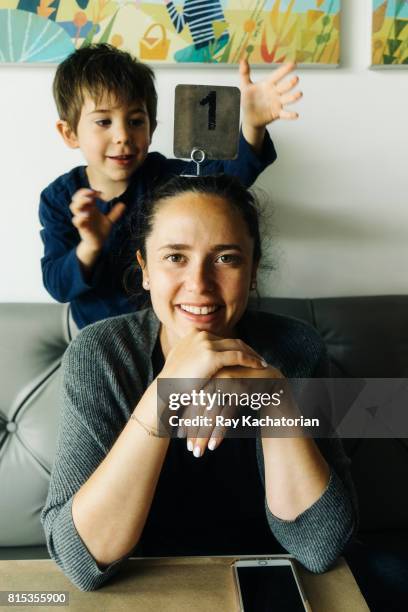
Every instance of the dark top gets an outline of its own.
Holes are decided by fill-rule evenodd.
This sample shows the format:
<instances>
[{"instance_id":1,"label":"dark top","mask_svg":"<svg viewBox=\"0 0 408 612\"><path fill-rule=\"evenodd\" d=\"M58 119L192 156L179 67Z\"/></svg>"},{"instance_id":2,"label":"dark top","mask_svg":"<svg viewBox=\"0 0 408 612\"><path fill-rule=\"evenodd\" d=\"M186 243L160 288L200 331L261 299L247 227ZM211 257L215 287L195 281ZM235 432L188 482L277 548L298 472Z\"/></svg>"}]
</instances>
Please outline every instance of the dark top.
<instances>
[{"instance_id":1,"label":"dark top","mask_svg":"<svg viewBox=\"0 0 408 612\"><path fill-rule=\"evenodd\" d=\"M270 554L287 551L277 542L270 529L264 510L264 488L261 480L257 459L255 438L238 439L226 438L215 452L207 450L199 460L186 450L186 440L175 438L171 441L139 547L139 554L146 556L232 555L253 554ZM158 339L152 355L153 376L157 377L164 365L164 357ZM197 520L197 512L208 519L207 526ZM231 474L239 474L240 486L231 478ZM203 483L193 487L192 483ZM180 522L180 509L183 517Z\"/></svg>"},{"instance_id":2,"label":"dark top","mask_svg":"<svg viewBox=\"0 0 408 612\"><path fill-rule=\"evenodd\" d=\"M126 203L126 211L114 226L93 269L90 279L85 280L75 249L80 241L79 233L72 223L72 214L69 208L74 193L81 188L89 187L85 166L77 167L58 178L41 193L39 216L42 227L41 236L44 246L44 255L41 261L44 286L53 298L60 302L70 302L73 318L79 328L96 321L113 316L132 312L141 306L141 299L130 300L123 286L123 268L117 259L122 246L127 243L126 225L131 214L139 208L141 200L152 188L155 181L167 176L183 174L196 174L196 165L192 162L166 158L158 153L149 153L144 163L133 175L125 193L107 202L97 199L97 206L105 215L119 201ZM267 131L262 152L258 157L241 134L238 160L206 162L202 164L201 174L225 173L238 176L248 188L263 170L276 159L276 152ZM138 231L136 226L131 231Z\"/></svg>"}]
</instances>

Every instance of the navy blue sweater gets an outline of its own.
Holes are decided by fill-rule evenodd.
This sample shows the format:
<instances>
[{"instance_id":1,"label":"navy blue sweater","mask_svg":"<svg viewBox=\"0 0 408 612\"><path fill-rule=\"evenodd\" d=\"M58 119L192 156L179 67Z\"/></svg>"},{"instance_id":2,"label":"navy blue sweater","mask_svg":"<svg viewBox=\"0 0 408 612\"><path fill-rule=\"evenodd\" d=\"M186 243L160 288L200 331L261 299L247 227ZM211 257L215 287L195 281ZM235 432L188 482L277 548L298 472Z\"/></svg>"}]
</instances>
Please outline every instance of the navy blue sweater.
<instances>
[{"instance_id":1,"label":"navy blue sweater","mask_svg":"<svg viewBox=\"0 0 408 612\"><path fill-rule=\"evenodd\" d=\"M126 240L125 228L129 217L158 178L186 173L196 174L196 166L191 162L167 158L158 153L149 153L143 165L134 173L124 194L108 202L97 200L97 207L105 214L110 211L113 205L120 201L126 203L126 211L114 227L106 242L89 278L85 279L80 263L76 255L76 248L80 241L79 233L72 223L72 214L69 208L74 193L81 188L89 187L85 166L77 167L58 178L42 192L39 210L40 222L42 226L41 235L44 246L44 255L41 261L44 286L53 298L59 302L70 302L74 320L79 328L102 319L131 312L140 306L140 301L130 301L123 287L123 269L118 263L117 255ZM272 141L267 133L261 154L257 156L241 134L238 159L233 161L216 161L202 164L202 174L225 173L238 176L246 186L250 186L261 172L276 159L276 154Z\"/></svg>"}]
</instances>

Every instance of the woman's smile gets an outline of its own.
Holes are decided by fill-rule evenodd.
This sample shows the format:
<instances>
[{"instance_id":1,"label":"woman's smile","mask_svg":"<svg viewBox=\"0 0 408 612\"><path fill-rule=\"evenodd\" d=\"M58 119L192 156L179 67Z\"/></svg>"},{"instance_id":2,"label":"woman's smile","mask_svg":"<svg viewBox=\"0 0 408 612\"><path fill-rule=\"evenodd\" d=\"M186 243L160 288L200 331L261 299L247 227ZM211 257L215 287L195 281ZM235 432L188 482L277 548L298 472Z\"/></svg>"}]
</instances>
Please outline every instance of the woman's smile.
<instances>
[{"instance_id":1,"label":"woman's smile","mask_svg":"<svg viewBox=\"0 0 408 612\"><path fill-rule=\"evenodd\" d=\"M180 308L185 311L192 313L196 315L205 315L210 314L218 310L220 306L215 304L213 305L204 305L184 304L179 304Z\"/></svg>"},{"instance_id":2,"label":"woman's smile","mask_svg":"<svg viewBox=\"0 0 408 612\"><path fill-rule=\"evenodd\" d=\"M175 307L179 314L189 320L201 324L209 324L218 320L221 315L222 317L223 306L215 304L211 305L200 305L186 304L177 304Z\"/></svg>"}]
</instances>

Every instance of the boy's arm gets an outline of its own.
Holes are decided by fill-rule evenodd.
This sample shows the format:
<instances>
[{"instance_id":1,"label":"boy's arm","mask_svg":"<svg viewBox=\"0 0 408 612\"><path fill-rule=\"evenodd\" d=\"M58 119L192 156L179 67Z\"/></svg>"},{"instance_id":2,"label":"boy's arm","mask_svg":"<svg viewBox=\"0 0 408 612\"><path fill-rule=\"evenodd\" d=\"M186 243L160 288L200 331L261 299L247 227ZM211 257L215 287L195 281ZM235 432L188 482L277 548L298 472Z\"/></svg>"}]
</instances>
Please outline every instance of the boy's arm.
<instances>
[{"instance_id":1,"label":"boy's arm","mask_svg":"<svg viewBox=\"0 0 408 612\"><path fill-rule=\"evenodd\" d=\"M241 129L239 142L238 157L234 160L229 160L209 162L202 164L201 173L207 175L222 173L237 176L246 187L250 187L255 181L259 175L263 171L276 160L277 156L275 148L268 132L264 130L262 146L257 154L253 147L248 143ZM192 174L196 174L196 163L192 164L188 167Z\"/></svg>"},{"instance_id":2,"label":"boy's arm","mask_svg":"<svg viewBox=\"0 0 408 612\"><path fill-rule=\"evenodd\" d=\"M299 100L302 96L301 92L291 92L298 82L298 77L294 76L289 79L283 80L294 68L295 64L286 64L273 72L271 76L257 83L251 83L249 65L245 60L240 63L241 89L241 100L243 113L238 156L236 160L231 160L204 162L200 168L201 173L205 175L224 173L237 176L245 186L250 187L264 169L275 161L277 156L274 146L267 130L266 126L279 118L293 120L298 118L298 113L286 111L285 106ZM179 160L167 160L167 166L166 171L171 173L196 174L196 163Z\"/></svg>"},{"instance_id":3,"label":"boy's arm","mask_svg":"<svg viewBox=\"0 0 408 612\"><path fill-rule=\"evenodd\" d=\"M252 146L248 144L242 133L240 133L238 157L234 160L224 160L206 161L201 164L199 172L203 175L210 175L223 173L238 177L246 187L250 187L265 168L274 162L277 156L273 143L267 131L265 130L262 148L259 154L256 154ZM156 174L161 175L175 175L179 174L188 175L196 175L197 171L197 167L194 162L177 159L168 159L161 157L162 166L159 173L156 169Z\"/></svg>"},{"instance_id":4,"label":"boy's arm","mask_svg":"<svg viewBox=\"0 0 408 612\"><path fill-rule=\"evenodd\" d=\"M91 274L86 275L76 253L80 240L78 232L72 223L69 207L69 196L63 192L54 197L46 190L41 193L39 212L40 222L42 226L40 234L44 245L44 254L41 260L42 273L44 287L54 299L60 302L69 302L81 295L91 290L98 284L106 260L103 250L93 267Z\"/></svg>"}]
</instances>

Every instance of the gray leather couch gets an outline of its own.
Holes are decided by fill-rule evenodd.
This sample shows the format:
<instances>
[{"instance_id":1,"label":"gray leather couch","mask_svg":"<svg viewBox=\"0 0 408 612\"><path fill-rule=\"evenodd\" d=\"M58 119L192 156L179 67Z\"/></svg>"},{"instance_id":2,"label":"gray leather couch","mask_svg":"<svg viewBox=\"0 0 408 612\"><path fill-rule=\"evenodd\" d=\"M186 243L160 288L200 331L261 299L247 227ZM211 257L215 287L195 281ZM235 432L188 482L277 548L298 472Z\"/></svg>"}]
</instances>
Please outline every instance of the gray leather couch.
<instances>
[{"instance_id":1,"label":"gray leather couch","mask_svg":"<svg viewBox=\"0 0 408 612\"><path fill-rule=\"evenodd\" d=\"M56 304L26 304L0 304L0 558L38 558L47 556L39 516L44 503L55 449L59 410L58 392L61 358L69 342L67 308ZM261 310L272 311L306 320L317 328L327 344L335 372L346 377L408 377L408 295L351 298L317 299L263 299L253 306ZM398 544L408 550L408 441L400 439L345 440L346 448L352 459L352 469L359 497L361 518L360 536L363 541L383 542L385 546Z\"/></svg>"}]
</instances>

